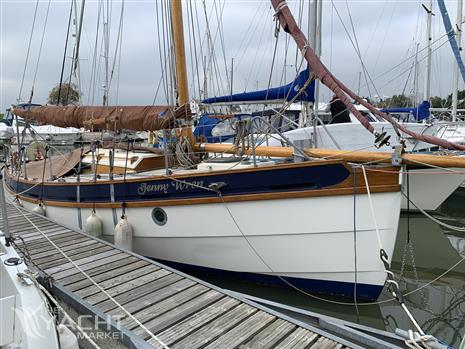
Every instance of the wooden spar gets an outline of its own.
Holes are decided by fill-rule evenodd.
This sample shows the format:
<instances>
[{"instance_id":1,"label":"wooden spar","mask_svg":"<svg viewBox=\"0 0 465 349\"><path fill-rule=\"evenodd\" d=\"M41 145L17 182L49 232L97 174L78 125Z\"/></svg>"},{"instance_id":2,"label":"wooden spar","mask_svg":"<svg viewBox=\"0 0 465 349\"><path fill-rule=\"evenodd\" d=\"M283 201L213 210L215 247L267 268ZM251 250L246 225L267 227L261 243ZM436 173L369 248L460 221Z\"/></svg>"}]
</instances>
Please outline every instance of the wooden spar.
<instances>
[{"instance_id":1,"label":"wooden spar","mask_svg":"<svg viewBox=\"0 0 465 349\"><path fill-rule=\"evenodd\" d=\"M187 69L185 53L184 34L183 26L182 5L181 0L171 0L170 4L171 12L171 17L173 36L173 40L175 52L176 72L177 81L178 101L180 106L185 105L189 103L189 95L188 86ZM187 127L183 127L181 134L188 138L192 145L194 142L194 138L192 132L192 126L187 124Z\"/></svg>"},{"instance_id":2,"label":"wooden spar","mask_svg":"<svg viewBox=\"0 0 465 349\"><path fill-rule=\"evenodd\" d=\"M391 163L392 153L384 152L353 151L312 148L308 148L303 150L309 157L339 159L356 163L364 163L368 162L383 163ZM421 154L407 154L402 154L402 163L420 166L423 164L426 166L435 166L447 168L465 168L465 157L437 155ZM254 153L258 156L283 157L290 157L294 156L294 152L293 148L287 147L277 147L257 146ZM235 154L239 151L231 144L196 144L194 148L197 151L214 152ZM244 155L252 155L252 148L244 150Z\"/></svg>"},{"instance_id":3,"label":"wooden spar","mask_svg":"<svg viewBox=\"0 0 465 349\"><path fill-rule=\"evenodd\" d=\"M185 52L184 37L183 26L182 7L181 0L171 0L171 12L173 36L173 39L175 51L176 73L177 79L179 104L182 105L189 102L189 96Z\"/></svg>"}]
</instances>

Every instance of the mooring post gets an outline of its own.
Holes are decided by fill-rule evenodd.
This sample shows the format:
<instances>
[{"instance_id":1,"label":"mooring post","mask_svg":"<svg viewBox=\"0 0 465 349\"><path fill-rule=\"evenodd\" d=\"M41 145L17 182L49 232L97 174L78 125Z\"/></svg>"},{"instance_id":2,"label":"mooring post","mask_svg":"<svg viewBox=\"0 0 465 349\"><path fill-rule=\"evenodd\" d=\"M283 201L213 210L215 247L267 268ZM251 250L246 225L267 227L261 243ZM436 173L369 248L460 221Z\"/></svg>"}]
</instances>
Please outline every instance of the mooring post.
<instances>
[{"instance_id":1,"label":"mooring post","mask_svg":"<svg viewBox=\"0 0 465 349\"><path fill-rule=\"evenodd\" d=\"M3 232L5 236L5 244L8 248L10 246L11 236L9 228L7 213L7 209L5 195L3 181L3 175L4 174L0 173L0 203L2 207L2 210Z\"/></svg>"}]
</instances>

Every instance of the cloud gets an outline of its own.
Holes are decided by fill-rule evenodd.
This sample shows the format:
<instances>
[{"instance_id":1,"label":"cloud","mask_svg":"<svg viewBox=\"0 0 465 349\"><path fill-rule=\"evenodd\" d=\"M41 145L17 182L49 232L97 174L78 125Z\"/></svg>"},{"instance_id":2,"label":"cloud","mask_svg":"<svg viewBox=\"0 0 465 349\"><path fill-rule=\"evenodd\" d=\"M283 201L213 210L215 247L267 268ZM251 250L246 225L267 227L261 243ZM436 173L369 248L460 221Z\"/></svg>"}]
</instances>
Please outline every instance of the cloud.
<instances>
[{"instance_id":1,"label":"cloud","mask_svg":"<svg viewBox=\"0 0 465 349\"><path fill-rule=\"evenodd\" d=\"M374 82L381 95L399 94L407 85L406 92L411 90L412 82L406 80L413 61L415 42L420 42L420 49L424 48L424 12L419 1L333 1L323 1L322 59L335 75L356 91L361 64L349 35L355 43L351 19L365 66L372 78L383 75ZM273 11L268 1L206 1L207 22L201 2L193 2L194 24L196 31L196 48L188 22L192 23L189 7L184 6L185 35L191 93L198 92L198 79L203 90L204 76L202 60L205 56L209 57L208 48L214 52L216 64L208 70L209 93L214 94L229 92L228 78L231 67L231 59L234 58L234 91L241 91L267 87L270 75L275 42L274 35ZM151 104L163 70L166 77L174 67L169 64L165 72L159 57L160 45L158 41L156 5L153 1L125 1L121 69L115 71L109 98L115 103L117 78L119 77L118 102L128 104ZM35 6L35 2L1 1L1 37L0 106L4 109L18 97ZM84 102L100 103L102 99L105 72L103 59L102 12L98 18L100 1L87 1L84 16L84 30L81 41L80 64L81 87L84 95ZM34 101L44 103L50 90L59 81L70 6L68 2L52 1L34 91ZM291 81L301 60L296 58L295 44L281 30L271 82L275 85ZM450 85L452 56L448 45L444 45L433 54L432 94L445 96L452 90ZM27 101L31 89L48 1L40 1L30 55L21 97ZM117 35L121 1L112 3L110 18L110 68L113 62ZM307 1L300 16L299 1L288 1L296 18L302 17L301 28L306 32L308 17ZM444 35L440 15L436 15L433 24L435 39ZM70 76L70 57L75 38L70 38L65 78ZM197 69L190 55L193 48L197 51L199 77L196 76ZM455 17L455 2L447 2L452 22ZM361 95L368 95L365 78L362 73ZM407 61L391 73L381 75L409 57ZM157 103L167 103L161 87ZM99 17L100 28L95 53L96 28ZM208 44L206 31L207 23L209 28L212 47ZM322 88L322 98L328 98L329 93ZM371 85L370 94L376 94L375 90ZM163 8L162 2L158 2L158 10ZM222 12L222 16L219 21L217 14ZM94 58L97 63L93 69ZM160 10L157 17L161 20Z\"/></svg>"}]
</instances>

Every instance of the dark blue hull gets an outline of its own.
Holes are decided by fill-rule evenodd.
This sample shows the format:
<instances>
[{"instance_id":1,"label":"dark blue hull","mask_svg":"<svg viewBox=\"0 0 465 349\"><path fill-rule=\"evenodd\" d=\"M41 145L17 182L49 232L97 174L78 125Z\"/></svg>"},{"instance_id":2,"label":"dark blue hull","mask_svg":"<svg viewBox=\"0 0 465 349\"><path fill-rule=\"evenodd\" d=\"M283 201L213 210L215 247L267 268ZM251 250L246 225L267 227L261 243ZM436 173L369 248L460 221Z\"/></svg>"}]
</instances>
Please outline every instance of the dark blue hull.
<instances>
[{"instance_id":1,"label":"dark blue hull","mask_svg":"<svg viewBox=\"0 0 465 349\"><path fill-rule=\"evenodd\" d=\"M242 195L254 195L306 191L315 191L337 186L349 178L351 172L341 163L326 163L318 164L306 163L302 165L280 165L241 171L219 171L222 173L201 173L181 176L173 175L173 179L160 176L124 180L87 182L57 182L40 184L40 179L26 181L10 175L5 175L5 180L8 187L12 192L21 193L26 199L59 202L64 204L81 203L79 204L110 203L111 183L114 189L114 202L127 204L151 201L198 199L218 198L218 193L210 189L220 186L222 196L226 198Z\"/></svg>"},{"instance_id":2,"label":"dark blue hull","mask_svg":"<svg viewBox=\"0 0 465 349\"><path fill-rule=\"evenodd\" d=\"M236 272L175 262L156 259L160 262L176 269L181 270L187 273L193 273L201 278L204 275L217 276L223 278L228 278L242 280L264 285L291 289L295 287L306 292L344 298L349 302L354 299L355 284L351 283L334 281L319 280L288 277L283 278L278 276L244 272ZM378 299L384 287L360 283L356 285L357 301L374 301ZM282 280L284 279L288 282Z\"/></svg>"}]
</instances>

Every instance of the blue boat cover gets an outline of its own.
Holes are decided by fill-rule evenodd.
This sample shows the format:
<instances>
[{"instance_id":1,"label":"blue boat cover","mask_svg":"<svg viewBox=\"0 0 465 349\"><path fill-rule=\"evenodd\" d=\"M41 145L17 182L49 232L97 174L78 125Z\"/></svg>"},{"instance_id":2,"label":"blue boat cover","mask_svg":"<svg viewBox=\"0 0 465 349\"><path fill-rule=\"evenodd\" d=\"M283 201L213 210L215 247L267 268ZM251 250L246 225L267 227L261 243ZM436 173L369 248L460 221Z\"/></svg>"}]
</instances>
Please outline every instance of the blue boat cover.
<instances>
[{"instance_id":1,"label":"blue boat cover","mask_svg":"<svg viewBox=\"0 0 465 349\"><path fill-rule=\"evenodd\" d=\"M305 84L309 78L309 68L301 72L294 81L286 85L278 87L257 91L247 92L230 95L209 98L202 101L202 103L207 104L219 103L236 102L270 101L273 100L283 100L290 101L297 95L299 91ZM312 80L305 90L294 100L297 101L301 101L314 102L314 95L315 81Z\"/></svg>"},{"instance_id":2,"label":"blue boat cover","mask_svg":"<svg viewBox=\"0 0 465 349\"><path fill-rule=\"evenodd\" d=\"M417 106L419 107L413 108L393 108L381 109L382 112L389 113L407 113L412 114L417 121L420 121L426 119L430 116L430 112L429 110L430 106L430 102L428 101L424 101Z\"/></svg>"},{"instance_id":3,"label":"blue boat cover","mask_svg":"<svg viewBox=\"0 0 465 349\"><path fill-rule=\"evenodd\" d=\"M456 39L455 35L455 31L453 30L451 22L447 12L447 9L443 0L438 0L438 4L440 9L443 20L444 25L451 47L459 68L463 80L465 83L465 68Z\"/></svg>"},{"instance_id":4,"label":"blue boat cover","mask_svg":"<svg viewBox=\"0 0 465 349\"><path fill-rule=\"evenodd\" d=\"M215 126L220 123L226 121L220 118L210 117L218 114L203 114L198 120L197 124L193 132L194 136L198 137L203 136L206 138L207 143L217 143L228 140L235 136L235 133L229 134L230 135L216 136L216 137L212 135L212 131ZM240 120L244 118L250 118L250 115L246 114L237 114L233 116Z\"/></svg>"}]
</instances>

